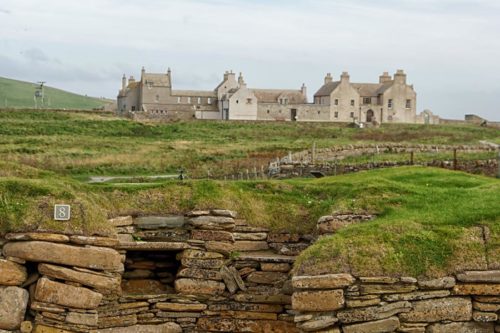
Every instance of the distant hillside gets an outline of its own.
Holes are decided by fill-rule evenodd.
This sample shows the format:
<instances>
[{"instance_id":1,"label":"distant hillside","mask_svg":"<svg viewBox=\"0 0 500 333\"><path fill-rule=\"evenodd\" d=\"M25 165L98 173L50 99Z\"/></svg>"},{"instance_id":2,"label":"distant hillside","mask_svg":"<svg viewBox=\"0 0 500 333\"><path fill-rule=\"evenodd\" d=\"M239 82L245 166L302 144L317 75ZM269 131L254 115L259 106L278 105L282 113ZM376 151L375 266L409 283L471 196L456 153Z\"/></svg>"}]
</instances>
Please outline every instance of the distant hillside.
<instances>
[{"instance_id":1,"label":"distant hillside","mask_svg":"<svg viewBox=\"0 0 500 333\"><path fill-rule=\"evenodd\" d=\"M35 108L34 96L37 84L33 83L15 80L0 77L0 108ZM110 101L106 100L79 95L58 89L46 86L44 89L44 103L43 108L60 109L89 109L100 108Z\"/></svg>"}]
</instances>

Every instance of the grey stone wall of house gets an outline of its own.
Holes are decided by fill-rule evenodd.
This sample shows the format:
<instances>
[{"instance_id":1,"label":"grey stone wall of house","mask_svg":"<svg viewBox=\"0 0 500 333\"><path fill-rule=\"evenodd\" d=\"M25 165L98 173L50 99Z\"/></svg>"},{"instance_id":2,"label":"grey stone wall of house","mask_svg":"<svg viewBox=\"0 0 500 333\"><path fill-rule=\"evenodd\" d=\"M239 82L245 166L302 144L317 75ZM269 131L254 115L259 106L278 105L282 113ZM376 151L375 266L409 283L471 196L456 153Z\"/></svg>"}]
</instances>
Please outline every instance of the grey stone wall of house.
<instances>
[{"instance_id":1,"label":"grey stone wall of house","mask_svg":"<svg viewBox=\"0 0 500 333\"><path fill-rule=\"evenodd\" d=\"M400 69L392 76L386 73L381 76L378 83L359 83L351 82L349 74L344 71L337 82L329 73L325 78L324 83L314 95L312 103L307 102L307 87L303 84L300 89L270 89L248 88L241 72L237 80L234 73L226 72L221 83L213 90L207 91L194 90L182 91L172 89L172 74L170 69L165 73L147 73L143 67L140 80L122 78L122 86L117 96L118 114L130 116L134 118L158 120L191 119L193 110L195 119L299 121L386 123L437 123L438 119L428 112L416 117L417 96L413 86L407 83L406 74ZM134 117L131 113L143 113L138 117ZM203 117L204 111L210 117ZM182 112L189 112L187 116Z\"/></svg>"}]
</instances>

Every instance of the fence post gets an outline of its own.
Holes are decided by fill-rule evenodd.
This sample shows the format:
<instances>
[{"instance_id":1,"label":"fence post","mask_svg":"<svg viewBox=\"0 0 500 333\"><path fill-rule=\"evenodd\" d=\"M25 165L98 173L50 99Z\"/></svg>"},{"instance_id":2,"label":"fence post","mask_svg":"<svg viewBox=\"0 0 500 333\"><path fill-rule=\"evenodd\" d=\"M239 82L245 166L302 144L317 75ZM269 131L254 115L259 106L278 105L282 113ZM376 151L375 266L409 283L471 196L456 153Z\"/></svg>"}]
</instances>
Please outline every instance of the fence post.
<instances>
[{"instance_id":1,"label":"fence post","mask_svg":"<svg viewBox=\"0 0 500 333\"><path fill-rule=\"evenodd\" d=\"M313 142L311 154L311 160L312 164L314 164L316 159L316 142Z\"/></svg>"},{"instance_id":2,"label":"fence post","mask_svg":"<svg viewBox=\"0 0 500 333\"><path fill-rule=\"evenodd\" d=\"M497 178L499 178L500 180L500 149L499 147L497 158L497 167L498 169L497 174Z\"/></svg>"},{"instance_id":3,"label":"fence post","mask_svg":"<svg viewBox=\"0 0 500 333\"><path fill-rule=\"evenodd\" d=\"M456 170L457 170L457 150L458 149L454 148L453 153L453 169Z\"/></svg>"}]
</instances>

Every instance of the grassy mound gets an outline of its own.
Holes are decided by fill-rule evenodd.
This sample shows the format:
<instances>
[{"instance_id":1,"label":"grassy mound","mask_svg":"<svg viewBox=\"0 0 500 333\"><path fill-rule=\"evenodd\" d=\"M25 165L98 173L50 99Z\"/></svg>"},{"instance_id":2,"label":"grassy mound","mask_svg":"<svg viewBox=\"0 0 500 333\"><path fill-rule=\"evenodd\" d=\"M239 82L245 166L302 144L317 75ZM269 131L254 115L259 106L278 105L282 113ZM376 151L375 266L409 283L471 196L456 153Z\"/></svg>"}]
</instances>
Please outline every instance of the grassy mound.
<instances>
[{"instance_id":1,"label":"grassy mound","mask_svg":"<svg viewBox=\"0 0 500 333\"><path fill-rule=\"evenodd\" d=\"M5 108L34 108L34 96L36 84L32 83L4 78L0 76L0 107ZM54 88L48 87L44 88L45 101L44 108L61 109L76 109L89 110L102 107L105 103L105 101L95 98L80 95Z\"/></svg>"},{"instance_id":2,"label":"grassy mound","mask_svg":"<svg viewBox=\"0 0 500 333\"><path fill-rule=\"evenodd\" d=\"M268 227L272 229L303 233L314 232L318 217L336 212L369 212L378 215L375 220L346 227L334 235L322 238L300 255L295 268L297 273L317 274L341 272L350 272L357 275L379 275L440 276L462 269L500 268L500 180L439 169L416 167L377 170L321 179L294 179L283 181L243 181L233 182L211 181L172 181L157 185L90 186L46 173L37 174L33 169L20 169L18 174L0 178L0 231L17 231L40 230L90 234L109 234L105 221L108 216L131 214L141 215L154 214L181 214L192 209L217 208L234 209L252 225ZM54 203L70 203L73 207L73 218L71 222L52 222L53 207Z\"/></svg>"},{"instance_id":3,"label":"grassy mound","mask_svg":"<svg viewBox=\"0 0 500 333\"><path fill-rule=\"evenodd\" d=\"M323 179L311 182L309 186L336 187L341 195L333 207L342 210L366 210L379 214L375 220L341 229L337 234L325 237L303 252L296 263L296 272L313 274L347 272L363 276L391 275L428 276L442 276L458 270L500 268L500 180L437 169L413 168L395 168L397 169L371 171L330 179Z\"/></svg>"}]
</instances>

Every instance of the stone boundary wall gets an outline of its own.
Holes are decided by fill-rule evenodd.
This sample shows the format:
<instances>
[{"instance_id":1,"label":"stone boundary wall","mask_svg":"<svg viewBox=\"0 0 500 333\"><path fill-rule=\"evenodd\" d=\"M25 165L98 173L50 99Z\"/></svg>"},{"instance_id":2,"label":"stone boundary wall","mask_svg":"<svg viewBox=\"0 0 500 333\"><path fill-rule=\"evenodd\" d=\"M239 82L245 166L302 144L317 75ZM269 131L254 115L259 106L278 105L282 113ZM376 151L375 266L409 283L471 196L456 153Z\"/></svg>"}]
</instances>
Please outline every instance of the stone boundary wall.
<instances>
[{"instance_id":1,"label":"stone boundary wall","mask_svg":"<svg viewBox=\"0 0 500 333\"><path fill-rule=\"evenodd\" d=\"M307 163L313 163L324 161L333 161L337 159L341 159L346 157L386 153L409 153L413 152L417 153L432 152L438 153L443 152L452 152L456 149L459 153L469 153L492 152L499 150L487 145L438 145L416 144L384 143L382 144L344 145L327 148L321 148L296 152L284 157L280 160L280 164Z\"/></svg>"},{"instance_id":2,"label":"stone boundary wall","mask_svg":"<svg viewBox=\"0 0 500 333\"><path fill-rule=\"evenodd\" d=\"M361 333L405 332L410 333L489 333L500 332L500 271L468 271L455 275L432 280L420 280L410 277L395 278L391 277L355 277L349 274L334 274L315 276L297 276L292 279L294 291L292 298L292 307L295 312L294 320L301 332Z\"/></svg>"},{"instance_id":3,"label":"stone boundary wall","mask_svg":"<svg viewBox=\"0 0 500 333\"><path fill-rule=\"evenodd\" d=\"M402 161L392 162L388 161L380 162L373 162L361 164L337 164L339 165L325 163L317 164L304 164L300 163L288 164L284 164L280 165L279 172L274 174L273 177L280 178L285 178L306 176L310 176L312 172L320 172L324 175L337 175L369 170L394 167L416 165L431 167L436 167L467 172L473 174L481 174L494 177L498 172L498 160L494 159L486 160L458 160L455 167L453 161L443 160L437 160L421 163L412 163L409 161Z\"/></svg>"},{"instance_id":4,"label":"stone boundary wall","mask_svg":"<svg viewBox=\"0 0 500 333\"><path fill-rule=\"evenodd\" d=\"M43 233L22 233L5 235L0 262L0 332L35 332L40 333L93 332L111 333L120 332L297 332L291 311L291 296L292 292L290 270L297 254L310 245L313 237L287 233L271 233L267 229L248 226L245 221L237 218L235 212L224 210L192 211L185 216L133 218L129 216L116 218L109 221L118 232L115 238Z\"/></svg>"}]
</instances>

